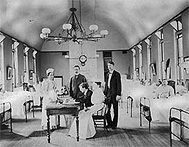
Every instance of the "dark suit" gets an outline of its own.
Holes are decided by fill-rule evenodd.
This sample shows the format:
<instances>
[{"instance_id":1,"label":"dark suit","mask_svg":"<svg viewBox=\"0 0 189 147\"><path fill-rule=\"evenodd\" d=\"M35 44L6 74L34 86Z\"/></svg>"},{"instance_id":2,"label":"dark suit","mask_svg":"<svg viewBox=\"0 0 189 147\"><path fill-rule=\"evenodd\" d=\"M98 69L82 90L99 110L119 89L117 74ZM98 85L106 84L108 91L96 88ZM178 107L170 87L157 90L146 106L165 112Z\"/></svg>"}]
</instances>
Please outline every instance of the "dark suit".
<instances>
[{"instance_id":1,"label":"dark suit","mask_svg":"<svg viewBox=\"0 0 189 147\"><path fill-rule=\"evenodd\" d=\"M106 97L106 99L110 99L107 102L108 109L107 116L107 120L108 126L115 127L117 127L118 117L118 101L116 99L116 95L121 96L121 78L120 73L114 70L111 77L110 83L110 87L108 87L108 83L109 73L108 73L105 83L105 88L104 93ZM111 105L113 104L114 113L114 117L112 121L110 110L111 110Z\"/></svg>"},{"instance_id":2,"label":"dark suit","mask_svg":"<svg viewBox=\"0 0 189 147\"><path fill-rule=\"evenodd\" d=\"M87 94L82 94L82 96L81 96L75 100L79 102L80 102L81 106L81 110L82 109L85 107L89 107L93 105L91 101L91 97L93 93L92 91L88 89L86 93Z\"/></svg>"},{"instance_id":3,"label":"dark suit","mask_svg":"<svg viewBox=\"0 0 189 147\"><path fill-rule=\"evenodd\" d=\"M77 77L76 75L71 78L70 83L70 96L75 99L79 98L82 94L79 88L79 85L82 83L87 81L84 75L79 74Z\"/></svg>"},{"instance_id":4,"label":"dark suit","mask_svg":"<svg viewBox=\"0 0 189 147\"><path fill-rule=\"evenodd\" d=\"M93 105L91 101L91 97L93 93L92 91L88 89L86 95L84 95L83 104L84 102L85 107L89 107Z\"/></svg>"}]
</instances>

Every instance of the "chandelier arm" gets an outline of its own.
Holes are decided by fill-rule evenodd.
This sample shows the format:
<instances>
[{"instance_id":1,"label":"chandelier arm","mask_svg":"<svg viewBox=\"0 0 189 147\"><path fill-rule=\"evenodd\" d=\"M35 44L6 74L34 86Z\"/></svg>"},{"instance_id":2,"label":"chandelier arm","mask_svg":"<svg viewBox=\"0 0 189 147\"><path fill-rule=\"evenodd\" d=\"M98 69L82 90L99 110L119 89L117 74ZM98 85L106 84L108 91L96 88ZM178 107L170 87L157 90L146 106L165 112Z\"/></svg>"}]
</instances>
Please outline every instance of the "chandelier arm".
<instances>
[{"instance_id":1,"label":"chandelier arm","mask_svg":"<svg viewBox=\"0 0 189 147\"><path fill-rule=\"evenodd\" d=\"M94 32L89 33L87 36L90 36L96 33Z\"/></svg>"},{"instance_id":2,"label":"chandelier arm","mask_svg":"<svg viewBox=\"0 0 189 147\"><path fill-rule=\"evenodd\" d=\"M67 37L70 36L71 36L72 39L73 37L72 33L70 33L67 29ZM72 29L71 32L73 31Z\"/></svg>"},{"instance_id":3,"label":"chandelier arm","mask_svg":"<svg viewBox=\"0 0 189 147\"><path fill-rule=\"evenodd\" d=\"M82 28L82 26L79 22L75 13L73 14L74 16L73 17L75 18L81 32L81 33L85 33L86 32L84 28L83 26Z\"/></svg>"},{"instance_id":4,"label":"chandelier arm","mask_svg":"<svg viewBox=\"0 0 189 147\"><path fill-rule=\"evenodd\" d=\"M101 38L95 37L89 37L91 38L87 37L85 38L79 37L76 39L80 40L93 41L97 41L99 39Z\"/></svg>"},{"instance_id":5,"label":"chandelier arm","mask_svg":"<svg viewBox=\"0 0 189 147\"><path fill-rule=\"evenodd\" d=\"M67 21L68 24L71 18L72 18L73 12L72 12L68 20Z\"/></svg>"},{"instance_id":6,"label":"chandelier arm","mask_svg":"<svg viewBox=\"0 0 189 147\"><path fill-rule=\"evenodd\" d=\"M105 38L101 36L102 37L97 37L93 36L95 37L88 37L88 39L96 39Z\"/></svg>"},{"instance_id":7,"label":"chandelier arm","mask_svg":"<svg viewBox=\"0 0 189 147\"><path fill-rule=\"evenodd\" d=\"M46 39L51 40L67 40L65 39L70 40L72 39L72 37L68 37L56 36L48 36L48 38Z\"/></svg>"}]
</instances>

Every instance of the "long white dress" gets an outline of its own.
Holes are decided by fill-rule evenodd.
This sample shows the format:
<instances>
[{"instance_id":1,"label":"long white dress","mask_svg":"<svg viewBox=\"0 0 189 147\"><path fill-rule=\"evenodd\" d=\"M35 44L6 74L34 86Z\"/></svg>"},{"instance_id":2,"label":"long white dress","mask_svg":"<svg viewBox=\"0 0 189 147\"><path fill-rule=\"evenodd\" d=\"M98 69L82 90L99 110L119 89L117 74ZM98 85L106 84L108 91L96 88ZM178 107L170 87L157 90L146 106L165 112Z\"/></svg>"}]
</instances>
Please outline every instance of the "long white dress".
<instances>
[{"instance_id":1,"label":"long white dress","mask_svg":"<svg viewBox=\"0 0 189 147\"><path fill-rule=\"evenodd\" d=\"M41 125L42 129L47 129L47 118L46 111L45 109L47 105L56 101L57 97L57 95L55 91L56 90L56 86L54 81L48 79L44 81L43 80L42 86L43 94L43 98L42 113L42 118ZM53 129L51 128L56 128L57 124L57 117L55 116L50 116L50 128Z\"/></svg>"},{"instance_id":2,"label":"long white dress","mask_svg":"<svg viewBox=\"0 0 189 147\"><path fill-rule=\"evenodd\" d=\"M93 137L96 133L95 127L94 124L92 117L93 114L97 112L97 111L103 107L104 95L101 89L97 88L94 89L91 99L91 101L94 105L89 108L91 110L85 111L83 110L79 112L79 138L81 139L85 139ZM68 134L70 136L76 138L77 135L76 130L76 122L74 118L74 121L73 121Z\"/></svg>"}]
</instances>

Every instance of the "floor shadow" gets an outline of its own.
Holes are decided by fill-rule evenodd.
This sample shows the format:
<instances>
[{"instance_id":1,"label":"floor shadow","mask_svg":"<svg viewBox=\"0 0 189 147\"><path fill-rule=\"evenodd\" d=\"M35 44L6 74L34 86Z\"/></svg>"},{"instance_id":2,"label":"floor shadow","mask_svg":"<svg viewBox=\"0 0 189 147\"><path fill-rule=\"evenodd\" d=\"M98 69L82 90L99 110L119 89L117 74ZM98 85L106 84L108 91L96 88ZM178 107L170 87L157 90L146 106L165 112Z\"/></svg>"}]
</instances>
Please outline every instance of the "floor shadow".
<instances>
[{"instance_id":1,"label":"floor shadow","mask_svg":"<svg viewBox=\"0 0 189 147\"><path fill-rule=\"evenodd\" d=\"M29 119L28 117L27 122L26 121L23 117L23 119L21 118L15 118L11 121L14 123L25 123L23 122L27 123L28 122L33 122L37 120L41 120L39 118L35 118L34 116L34 118L32 117L30 118Z\"/></svg>"},{"instance_id":2,"label":"floor shadow","mask_svg":"<svg viewBox=\"0 0 189 147\"><path fill-rule=\"evenodd\" d=\"M10 132L10 130L0 130L0 140L21 140L29 138L24 136L14 133L15 132Z\"/></svg>"},{"instance_id":3,"label":"floor shadow","mask_svg":"<svg viewBox=\"0 0 189 147\"><path fill-rule=\"evenodd\" d=\"M38 130L33 132L27 137L42 137L47 136L47 130ZM50 133L54 132L56 130L51 130Z\"/></svg>"},{"instance_id":4,"label":"floor shadow","mask_svg":"<svg viewBox=\"0 0 189 147\"><path fill-rule=\"evenodd\" d=\"M122 131L123 130L119 128L115 129L110 129L106 130L102 128L103 129L97 129L96 133L94 137L95 139L99 138L112 136L115 135L125 133ZM93 139L92 137L91 139Z\"/></svg>"}]
</instances>

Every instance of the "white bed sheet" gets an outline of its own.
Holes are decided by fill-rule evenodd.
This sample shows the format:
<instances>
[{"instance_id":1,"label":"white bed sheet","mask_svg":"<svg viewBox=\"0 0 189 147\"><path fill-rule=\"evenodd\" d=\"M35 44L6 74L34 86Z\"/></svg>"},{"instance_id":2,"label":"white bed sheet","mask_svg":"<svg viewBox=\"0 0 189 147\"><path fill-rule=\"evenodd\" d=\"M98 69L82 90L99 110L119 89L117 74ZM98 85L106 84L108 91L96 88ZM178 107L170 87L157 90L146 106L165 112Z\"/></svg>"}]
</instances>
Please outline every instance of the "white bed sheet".
<instances>
[{"instance_id":1,"label":"white bed sheet","mask_svg":"<svg viewBox=\"0 0 189 147\"><path fill-rule=\"evenodd\" d=\"M42 92L37 91L35 92L30 92L31 95L33 100L34 100L34 105L38 105L38 107L41 103L40 102L40 96L41 98L43 96Z\"/></svg>"},{"instance_id":2,"label":"white bed sheet","mask_svg":"<svg viewBox=\"0 0 189 147\"><path fill-rule=\"evenodd\" d=\"M174 107L185 110L186 111L188 111L189 109L189 93L187 93L182 96L178 95L176 95L167 99L151 99L151 108L152 120L158 120L164 122L169 122L169 116L170 110L173 106Z\"/></svg>"},{"instance_id":3,"label":"white bed sheet","mask_svg":"<svg viewBox=\"0 0 189 147\"><path fill-rule=\"evenodd\" d=\"M17 92L9 92L4 94L4 98L1 99L1 103L8 102L12 103L11 104L12 110L12 117L15 118L25 117L25 112L24 107L23 105L25 101L26 103L26 100L32 99L30 92L24 91L21 91Z\"/></svg>"}]
</instances>

